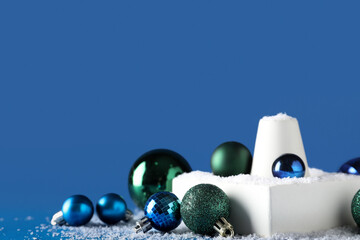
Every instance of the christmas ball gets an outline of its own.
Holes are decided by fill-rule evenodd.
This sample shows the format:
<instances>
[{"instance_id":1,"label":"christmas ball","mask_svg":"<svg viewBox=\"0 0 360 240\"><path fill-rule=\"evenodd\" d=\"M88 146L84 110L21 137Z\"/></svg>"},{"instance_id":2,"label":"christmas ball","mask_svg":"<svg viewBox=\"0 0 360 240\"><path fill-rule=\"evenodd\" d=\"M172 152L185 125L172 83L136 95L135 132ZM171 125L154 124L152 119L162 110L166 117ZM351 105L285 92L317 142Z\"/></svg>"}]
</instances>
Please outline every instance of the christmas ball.
<instances>
[{"instance_id":1,"label":"christmas ball","mask_svg":"<svg viewBox=\"0 0 360 240\"><path fill-rule=\"evenodd\" d=\"M209 235L213 235L215 232L214 226L220 218L228 218L230 214L230 201L226 194L222 190L216 186L211 184L199 184L189 189L184 196L182 200L180 212L184 222L187 227L194 232L198 234Z\"/></svg>"},{"instance_id":2,"label":"christmas ball","mask_svg":"<svg viewBox=\"0 0 360 240\"><path fill-rule=\"evenodd\" d=\"M67 224L71 226L78 226L83 225L89 222L91 219L93 215L94 209L92 203L86 196L80 195L73 195L65 200L62 206L62 209L63 217Z\"/></svg>"},{"instance_id":3,"label":"christmas ball","mask_svg":"<svg viewBox=\"0 0 360 240\"><path fill-rule=\"evenodd\" d=\"M211 166L212 170L215 175L224 176L229 176L241 174L250 174L252 162L252 156L249 150L242 144L237 142L232 141L230 142L226 142L218 146L214 151L211 158Z\"/></svg>"},{"instance_id":4,"label":"christmas ball","mask_svg":"<svg viewBox=\"0 0 360 240\"><path fill-rule=\"evenodd\" d=\"M304 163L300 157L294 154L284 154L274 161L272 168L273 175L274 177L283 178L292 178L296 177L297 178L304 177L305 173L305 167Z\"/></svg>"},{"instance_id":5,"label":"christmas ball","mask_svg":"<svg viewBox=\"0 0 360 240\"><path fill-rule=\"evenodd\" d=\"M358 226L360 227L360 189L355 195L352 201L351 208L351 210L353 218Z\"/></svg>"},{"instance_id":6,"label":"christmas ball","mask_svg":"<svg viewBox=\"0 0 360 240\"><path fill-rule=\"evenodd\" d=\"M119 222L121 220L125 220L126 216L127 206L125 201L122 197L117 194L113 193L109 193L102 196L98 201L96 205L96 211L98 216L104 223L109 224L115 224Z\"/></svg>"},{"instance_id":7,"label":"christmas ball","mask_svg":"<svg viewBox=\"0 0 360 240\"><path fill-rule=\"evenodd\" d=\"M139 208L144 208L146 202L150 196L157 192L164 191L172 192L172 179L185 172L191 172L192 170L187 161L179 154L173 151L165 149L157 149L148 152L139 157L132 167L129 174L128 181L128 186L131 198Z\"/></svg>"},{"instance_id":8,"label":"christmas ball","mask_svg":"<svg viewBox=\"0 0 360 240\"><path fill-rule=\"evenodd\" d=\"M146 217L150 219L152 227L160 231L167 232L172 230L179 226L181 222L180 205L180 200L173 194L169 192L159 192L152 195L148 200L145 205L144 211Z\"/></svg>"},{"instance_id":9,"label":"christmas ball","mask_svg":"<svg viewBox=\"0 0 360 240\"><path fill-rule=\"evenodd\" d=\"M351 160L350 160L345 163L340 167L339 172L345 173L347 174L360 175L360 158L356 158Z\"/></svg>"}]
</instances>

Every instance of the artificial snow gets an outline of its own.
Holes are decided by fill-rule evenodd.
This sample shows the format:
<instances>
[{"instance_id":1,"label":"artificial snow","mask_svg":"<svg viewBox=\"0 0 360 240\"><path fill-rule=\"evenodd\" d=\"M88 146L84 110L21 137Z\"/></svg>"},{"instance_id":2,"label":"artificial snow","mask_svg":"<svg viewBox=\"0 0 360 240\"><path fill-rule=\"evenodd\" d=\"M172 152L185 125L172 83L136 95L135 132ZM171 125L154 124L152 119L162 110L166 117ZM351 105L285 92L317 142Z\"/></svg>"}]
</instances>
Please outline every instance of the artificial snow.
<instances>
[{"instance_id":1,"label":"artificial snow","mask_svg":"<svg viewBox=\"0 0 360 240\"><path fill-rule=\"evenodd\" d=\"M331 173L325 172L319 169L313 168L309 168L310 177L298 178L282 178L284 179L276 178L270 178L264 177L254 176L247 174L242 174L234 176L226 177L216 176L212 173L209 172L195 171L188 173L184 173L176 178L179 181L195 181L202 182L210 180L218 182L224 184L240 184L254 185L273 186L293 184L309 184L317 182L346 181L350 179L358 178L358 176L340 173Z\"/></svg>"},{"instance_id":2,"label":"artificial snow","mask_svg":"<svg viewBox=\"0 0 360 240\"><path fill-rule=\"evenodd\" d=\"M27 216L25 219L25 221L31 221L35 219L31 216Z\"/></svg>"},{"instance_id":3,"label":"artificial snow","mask_svg":"<svg viewBox=\"0 0 360 240\"><path fill-rule=\"evenodd\" d=\"M221 240L226 239L218 236L213 238L208 236L203 236L192 233L183 223L171 233L162 233L155 230L152 230L145 234L143 233L138 234L134 233L133 228L135 224L135 220L133 220L128 223L120 222L118 225L108 226L103 223L95 216L94 216L91 222L84 226L77 227L63 226L51 226L50 223L41 225L37 228L40 231L35 233L31 230L27 239L42 239L44 235L64 239L89 239L96 240L101 239L106 240L115 239L113 240L124 239L132 240L139 239L154 239L177 240L191 239L208 240L212 239ZM312 239L321 240L351 240L360 239L360 236L356 227L345 226L324 231L310 233L308 234L297 234L293 233L285 234L276 234L268 238L262 238L254 234L243 236L238 235L230 239L253 240L308 240ZM141 213L136 215L135 219L139 219L141 217Z\"/></svg>"},{"instance_id":4,"label":"artificial snow","mask_svg":"<svg viewBox=\"0 0 360 240\"><path fill-rule=\"evenodd\" d=\"M294 119L294 118L290 116L285 113L278 113L277 115L271 116L265 116L260 120L273 121L278 121L287 120Z\"/></svg>"}]
</instances>

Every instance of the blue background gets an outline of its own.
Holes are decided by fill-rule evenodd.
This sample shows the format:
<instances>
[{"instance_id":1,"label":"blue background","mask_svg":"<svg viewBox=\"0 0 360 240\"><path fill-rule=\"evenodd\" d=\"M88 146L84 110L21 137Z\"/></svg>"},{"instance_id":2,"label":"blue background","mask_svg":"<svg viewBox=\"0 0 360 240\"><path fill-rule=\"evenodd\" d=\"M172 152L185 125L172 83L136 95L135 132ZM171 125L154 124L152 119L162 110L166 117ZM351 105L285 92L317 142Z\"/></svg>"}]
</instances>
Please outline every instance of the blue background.
<instances>
[{"instance_id":1,"label":"blue background","mask_svg":"<svg viewBox=\"0 0 360 240\"><path fill-rule=\"evenodd\" d=\"M60 208L65 198L73 194L85 194L95 201L104 193L115 192L124 196L131 208L134 207L128 194L127 183L128 172L133 162L143 153L154 148L169 148L182 154L195 170L210 171L210 156L215 147L224 141L233 140L242 142L253 152L258 121L262 116L285 112L299 120L309 165L329 171L336 171L343 162L360 155L360 116L359 101L360 59L359 2L355 1L101 1L0 1L0 182L1 186L0 205L0 216L33 216L40 213L49 216Z\"/></svg>"}]
</instances>

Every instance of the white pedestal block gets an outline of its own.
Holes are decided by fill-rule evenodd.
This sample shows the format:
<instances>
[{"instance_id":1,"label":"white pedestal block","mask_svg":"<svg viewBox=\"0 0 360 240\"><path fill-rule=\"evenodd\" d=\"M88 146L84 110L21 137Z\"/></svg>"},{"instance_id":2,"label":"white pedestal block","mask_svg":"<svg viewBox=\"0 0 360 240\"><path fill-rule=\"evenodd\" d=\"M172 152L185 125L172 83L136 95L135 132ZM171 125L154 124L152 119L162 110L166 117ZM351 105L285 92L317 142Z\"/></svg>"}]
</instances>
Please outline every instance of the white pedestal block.
<instances>
[{"instance_id":1,"label":"white pedestal block","mask_svg":"<svg viewBox=\"0 0 360 240\"><path fill-rule=\"evenodd\" d=\"M284 179L260 177L248 175L241 175L229 177L222 177L216 176L211 173L197 171L180 175L173 180L173 193L182 199L188 189L198 184L205 183L213 184L219 187L227 194L231 201L231 214L229 220L234 227L236 233L241 235L255 233L261 236L268 237L275 233L297 232L302 233L328 229L339 226L355 224L352 218L351 211L351 202L354 195L360 188L360 176L348 175L337 173L326 173L316 169L309 169L311 177Z\"/></svg>"},{"instance_id":2,"label":"white pedestal block","mask_svg":"<svg viewBox=\"0 0 360 240\"><path fill-rule=\"evenodd\" d=\"M273 177L272 170L272 165L276 159L285 154L294 154L298 156L303 160L305 167L305 177L309 177L308 165L303 144L298 122L296 118L291 117L285 114L280 113L270 117L263 117L259 122L255 145L254 154L251 172L251 175L254 175L264 177Z\"/></svg>"}]
</instances>

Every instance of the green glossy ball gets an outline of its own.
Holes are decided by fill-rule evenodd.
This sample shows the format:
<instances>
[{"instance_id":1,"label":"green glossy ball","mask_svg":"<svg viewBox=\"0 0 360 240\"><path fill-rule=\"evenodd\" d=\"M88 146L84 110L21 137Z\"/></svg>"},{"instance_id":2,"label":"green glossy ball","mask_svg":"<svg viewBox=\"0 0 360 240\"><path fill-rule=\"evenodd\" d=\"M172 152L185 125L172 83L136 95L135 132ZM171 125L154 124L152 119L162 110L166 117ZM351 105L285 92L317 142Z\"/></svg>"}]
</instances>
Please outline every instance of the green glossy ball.
<instances>
[{"instance_id":1,"label":"green glossy ball","mask_svg":"<svg viewBox=\"0 0 360 240\"><path fill-rule=\"evenodd\" d=\"M128 179L128 186L131 198L139 208L143 209L148 198L155 193L162 191L172 192L172 179L185 172L191 172L192 170L187 161L179 154L173 151L165 149L157 149L148 152L139 157L133 165L130 171Z\"/></svg>"},{"instance_id":2,"label":"green glossy ball","mask_svg":"<svg viewBox=\"0 0 360 240\"><path fill-rule=\"evenodd\" d=\"M215 175L224 176L224 177L229 176L241 174L250 174L252 163L252 156L248 148L242 144L237 142L232 141L230 142L226 142L218 146L214 151L211 158L211 166L212 170Z\"/></svg>"},{"instance_id":3,"label":"green glossy ball","mask_svg":"<svg viewBox=\"0 0 360 240\"><path fill-rule=\"evenodd\" d=\"M184 222L187 227L194 232L198 234L207 235L212 235L216 232L213 227L218 220L222 217L228 219L230 212L230 201L226 194L222 190L216 186L211 184L199 184L189 189L184 196L182 200L180 211Z\"/></svg>"},{"instance_id":4,"label":"green glossy ball","mask_svg":"<svg viewBox=\"0 0 360 240\"><path fill-rule=\"evenodd\" d=\"M353 218L358 226L360 227L360 189L355 195L352 201L351 208L351 210Z\"/></svg>"}]
</instances>

